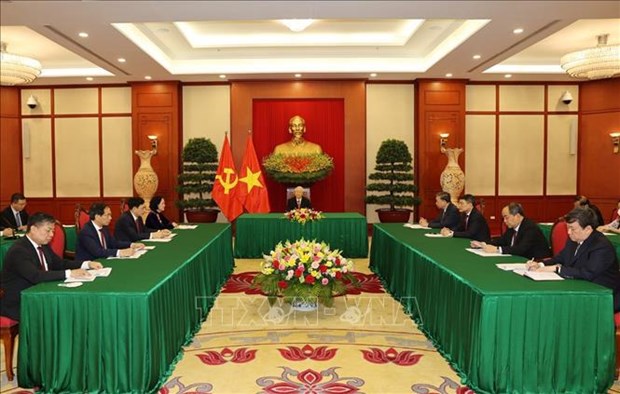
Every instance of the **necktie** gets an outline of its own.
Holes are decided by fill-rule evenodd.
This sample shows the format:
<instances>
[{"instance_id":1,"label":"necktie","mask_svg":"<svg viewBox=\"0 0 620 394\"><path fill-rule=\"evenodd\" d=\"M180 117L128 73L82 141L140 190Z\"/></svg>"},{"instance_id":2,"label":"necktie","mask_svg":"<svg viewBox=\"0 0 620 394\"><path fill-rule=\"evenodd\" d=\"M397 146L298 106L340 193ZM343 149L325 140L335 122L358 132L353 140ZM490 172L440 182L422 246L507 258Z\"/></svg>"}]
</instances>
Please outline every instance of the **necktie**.
<instances>
[{"instance_id":1,"label":"necktie","mask_svg":"<svg viewBox=\"0 0 620 394\"><path fill-rule=\"evenodd\" d=\"M517 235L517 231L516 230L513 234L511 241L510 247L511 245L511 247L514 246L515 240Z\"/></svg>"},{"instance_id":2,"label":"necktie","mask_svg":"<svg viewBox=\"0 0 620 394\"><path fill-rule=\"evenodd\" d=\"M141 218L138 218L135 220L136 224L137 231L139 234L142 233Z\"/></svg>"},{"instance_id":3,"label":"necktie","mask_svg":"<svg viewBox=\"0 0 620 394\"><path fill-rule=\"evenodd\" d=\"M446 213L445 208L442 212L440 220L440 223L443 223L445 215L445 211Z\"/></svg>"},{"instance_id":4,"label":"necktie","mask_svg":"<svg viewBox=\"0 0 620 394\"><path fill-rule=\"evenodd\" d=\"M576 256L581 245L581 243L578 243L574 253L574 256Z\"/></svg>"},{"instance_id":5,"label":"necktie","mask_svg":"<svg viewBox=\"0 0 620 394\"><path fill-rule=\"evenodd\" d=\"M37 249L38 249L39 258L40 262L41 268L43 271L47 271L47 269L45 265L45 258L44 256L42 247L39 246Z\"/></svg>"},{"instance_id":6,"label":"necktie","mask_svg":"<svg viewBox=\"0 0 620 394\"><path fill-rule=\"evenodd\" d=\"M101 245L103 249L107 249L105 238L103 231L102 230L104 229L99 229L99 233Z\"/></svg>"},{"instance_id":7,"label":"necktie","mask_svg":"<svg viewBox=\"0 0 620 394\"><path fill-rule=\"evenodd\" d=\"M465 228L466 231L468 227L468 225L469 215L466 215Z\"/></svg>"},{"instance_id":8,"label":"necktie","mask_svg":"<svg viewBox=\"0 0 620 394\"><path fill-rule=\"evenodd\" d=\"M299 198L297 201L297 207L300 208L301 206L301 201Z\"/></svg>"},{"instance_id":9,"label":"necktie","mask_svg":"<svg viewBox=\"0 0 620 394\"><path fill-rule=\"evenodd\" d=\"M21 227L23 225L21 219L20 213L18 211L15 215L16 223L17 227Z\"/></svg>"}]
</instances>

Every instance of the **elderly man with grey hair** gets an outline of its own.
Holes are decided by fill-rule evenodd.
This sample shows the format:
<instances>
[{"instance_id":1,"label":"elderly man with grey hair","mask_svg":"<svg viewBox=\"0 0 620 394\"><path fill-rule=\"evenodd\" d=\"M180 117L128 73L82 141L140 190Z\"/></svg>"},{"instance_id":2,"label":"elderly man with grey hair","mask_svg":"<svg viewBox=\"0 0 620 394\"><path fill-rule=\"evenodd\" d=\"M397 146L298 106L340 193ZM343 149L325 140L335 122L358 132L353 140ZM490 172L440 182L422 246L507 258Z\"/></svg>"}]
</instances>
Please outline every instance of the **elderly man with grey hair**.
<instances>
[{"instance_id":1,"label":"elderly man with grey hair","mask_svg":"<svg viewBox=\"0 0 620 394\"><path fill-rule=\"evenodd\" d=\"M306 197L304 197L304 188L298 185L294 190L294 197L287 200L287 211L303 208L312 208L310 200Z\"/></svg>"}]
</instances>

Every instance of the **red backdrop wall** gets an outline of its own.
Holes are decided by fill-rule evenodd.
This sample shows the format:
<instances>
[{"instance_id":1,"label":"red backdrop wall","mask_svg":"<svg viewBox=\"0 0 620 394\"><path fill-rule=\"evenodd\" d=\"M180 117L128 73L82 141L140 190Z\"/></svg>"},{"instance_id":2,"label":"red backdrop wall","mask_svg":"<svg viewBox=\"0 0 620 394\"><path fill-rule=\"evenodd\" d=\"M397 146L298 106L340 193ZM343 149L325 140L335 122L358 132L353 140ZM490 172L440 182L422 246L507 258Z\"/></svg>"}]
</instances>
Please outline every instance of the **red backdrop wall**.
<instances>
[{"instance_id":1,"label":"red backdrop wall","mask_svg":"<svg viewBox=\"0 0 620 394\"><path fill-rule=\"evenodd\" d=\"M325 153L331 156L334 160L335 167L333 172L325 179L311 186L311 199L314 208L322 211L337 212L344 211L344 99L254 99L253 104L253 119L252 123L253 139L259 160L271 153L276 145L290 140L291 136L288 131L288 121L293 116L298 115L304 118L306 126L305 138L320 145ZM272 211L284 211L286 204L286 186L267 178L266 181L269 192Z\"/></svg>"}]
</instances>

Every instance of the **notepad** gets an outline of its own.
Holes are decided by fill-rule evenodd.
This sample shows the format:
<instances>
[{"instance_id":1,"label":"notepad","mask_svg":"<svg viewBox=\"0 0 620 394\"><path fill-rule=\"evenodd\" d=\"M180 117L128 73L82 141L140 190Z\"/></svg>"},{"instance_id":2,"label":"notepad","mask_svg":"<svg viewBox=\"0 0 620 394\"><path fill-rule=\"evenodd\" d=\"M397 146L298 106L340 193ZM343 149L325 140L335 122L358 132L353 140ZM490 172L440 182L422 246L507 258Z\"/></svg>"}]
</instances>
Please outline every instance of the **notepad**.
<instances>
[{"instance_id":1,"label":"notepad","mask_svg":"<svg viewBox=\"0 0 620 394\"><path fill-rule=\"evenodd\" d=\"M87 271L96 277L107 277L111 273L112 269L111 267L108 267L104 268L91 270Z\"/></svg>"},{"instance_id":2,"label":"notepad","mask_svg":"<svg viewBox=\"0 0 620 394\"><path fill-rule=\"evenodd\" d=\"M179 225L174 229L179 229L183 230L190 229L195 229L199 226L197 225L192 225L182 224L184 225Z\"/></svg>"},{"instance_id":3,"label":"notepad","mask_svg":"<svg viewBox=\"0 0 620 394\"><path fill-rule=\"evenodd\" d=\"M466 248L466 250L470 252L478 255L484 257L495 257L512 256L509 254L504 254L496 252L492 253L486 252L484 250L480 249L470 248Z\"/></svg>"},{"instance_id":4,"label":"notepad","mask_svg":"<svg viewBox=\"0 0 620 394\"><path fill-rule=\"evenodd\" d=\"M497 268L507 271L512 271L517 270L526 271L526 264L524 263L501 263L496 265Z\"/></svg>"},{"instance_id":5,"label":"notepad","mask_svg":"<svg viewBox=\"0 0 620 394\"><path fill-rule=\"evenodd\" d=\"M444 237L442 234L438 233L425 233L424 236L434 238L446 238L448 237Z\"/></svg>"},{"instance_id":6,"label":"notepad","mask_svg":"<svg viewBox=\"0 0 620 394\"><path fill-rule=\"evenodd\" d=\"M407 223L403 225L405 226L404 227L415 229L425 229L427 230L431 228L429 226L425 227L419 224L415 224Z\"/></svg>"},{"instance_id":7,"label":"notepad","mask_svg":"<svg viewBox=\"0 0 620 394\"><path fill-rule=\"evenodd\" d=\"M564 280L564 278L558 275L554 272L529 271L525 270L526 271L518 270L513 270L514 273L524 276L536 281L553 281Z\"/></svg>"},{"instance_id":8,"label":"notepad","mask_svg":"<svg viewBox=\"0 0 620 394\"><path fill-rule=\"evenodd\" d=\"M66 278L64 282L66 283L79 282L91 282L95 280L97 276L93 275L88 275L90 276L75 278L77 277L74 277Z\"/></svg>"}]
</instances>

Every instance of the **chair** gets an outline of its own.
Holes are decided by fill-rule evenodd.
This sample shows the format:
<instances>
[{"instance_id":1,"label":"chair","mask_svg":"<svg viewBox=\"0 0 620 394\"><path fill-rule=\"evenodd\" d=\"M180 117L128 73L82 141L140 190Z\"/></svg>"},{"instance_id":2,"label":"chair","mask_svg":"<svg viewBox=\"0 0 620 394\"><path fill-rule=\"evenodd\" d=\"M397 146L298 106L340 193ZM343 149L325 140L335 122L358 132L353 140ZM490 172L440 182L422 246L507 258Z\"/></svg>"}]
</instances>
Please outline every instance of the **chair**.
<instances>
[{"instance_id":1,"label":"chair","mask_svg":"<svg viewBox=\"0 0 620 394\"><path fill-rule=\"evenodd\" d=\"M4 316L0 316L0 334L4 347L7 379L11 382L14 378L13 365L13 352L15 341L15 339L19 332L19 322ZM0 299L4 294L4 289L0 289Z\"/></svg>"},{"instance_id":2,"label":"chair","mask_svg":"<svg viewBox=\"0 0 620 394\"><path fill-rule=\"evenodd\" d=\"M66 236L64 228L59 221L55 221L54 228L54 234L51 240L48 244L54 253L58 256L62 258L65 254L66 242Z\"/></svg>"},{"instance_id":3,"label":"chair","mask_svg":"<svg viewBox=\"0 0 620 394\"><path fill-rule=\"evenodd\" d=\"M127 203L127 199L122 198L120 202L120 213L121 215L127 211L129 210L128 204Z\"/></svg>"},{"instance_id":4,"label":"chair","mask_svg":"<svg viewBox=\"0 0 620 394\"><path fill-rule=\"evenodd\" d=\"M553 256L557 255L564 247L568 239L567 223L564 221L558 221L553 224L551 231L551 235L550 240Z\"/></svg>"},{"instance_id":5,"label":"chair","mask_svg":"<svg viewBox=\"0 0 620 394\"><path fill-rule=\"evenodd\" d=\"M80 233L79 232L83 227L90 219L90 218L87 212L83 209L79 203L77 205L76 203L75 214L74 213L75 218L76 232Z\"/></svg>"}]
</instances>

